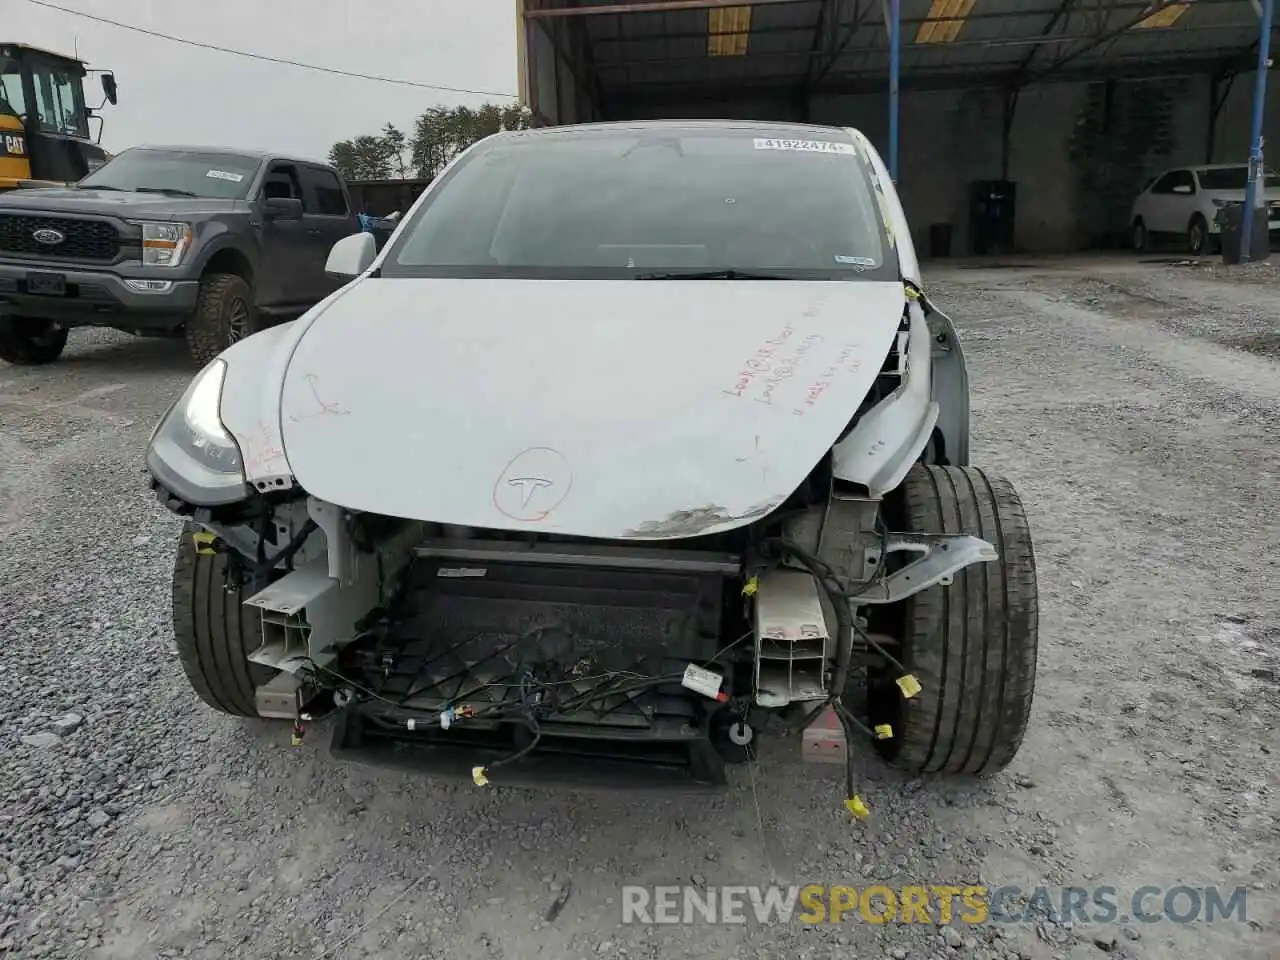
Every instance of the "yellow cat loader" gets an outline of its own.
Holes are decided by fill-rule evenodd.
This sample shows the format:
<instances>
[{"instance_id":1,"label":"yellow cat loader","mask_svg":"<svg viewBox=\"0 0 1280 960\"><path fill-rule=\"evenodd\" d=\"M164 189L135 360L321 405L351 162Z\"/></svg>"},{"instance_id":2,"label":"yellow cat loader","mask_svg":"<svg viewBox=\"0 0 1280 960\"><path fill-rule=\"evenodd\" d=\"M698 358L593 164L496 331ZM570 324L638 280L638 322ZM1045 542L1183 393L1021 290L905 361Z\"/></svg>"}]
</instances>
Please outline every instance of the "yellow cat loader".
<instances>
[{"instance_id":1,"label":"yellow cat loader","mask_svg":"<svg viewBox=\"0 0 1280 960\"><path fill-rule=\"evenodd\" d=\"M88 71L83 61L23 44L0 41L0 192L26 185L59 185L77 181L104 163L108 155L90 135L89 120L97 117L101 136L101 106L118 101L115 76L107 71L100 74L105 103L96 108L86 107L83 81Z\"/></svg>"}]
</instances>

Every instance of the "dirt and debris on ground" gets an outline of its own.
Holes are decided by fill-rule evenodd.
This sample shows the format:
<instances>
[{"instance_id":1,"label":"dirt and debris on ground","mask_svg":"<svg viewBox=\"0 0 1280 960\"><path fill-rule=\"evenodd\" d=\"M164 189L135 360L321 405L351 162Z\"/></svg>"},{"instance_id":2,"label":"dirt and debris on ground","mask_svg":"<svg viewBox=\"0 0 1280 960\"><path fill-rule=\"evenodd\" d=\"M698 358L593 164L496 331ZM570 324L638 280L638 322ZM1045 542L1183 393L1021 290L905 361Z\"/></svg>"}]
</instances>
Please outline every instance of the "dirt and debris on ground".
<instances>
[{"instance_id":1,"label":"dirt and debris on ground","mask_svg":"<svg viewBox=\"0 0 1280 960\"><path fill-rule=\"evenodd\" d=\"M192 375L179 345L78 331L63 362L43 369L0 368L0 957L115 958L710 958L909 960L1272 959L1280 943L1280 732L1280 359L1276 347L1280 292L1271 267L1241 270L1091 257L1002 270L962 263L928 269L931 293L957 319L972 370L975 463L1011 477L1027 504L1036 538L1042 599L1042 655L1035 710L1024 749L1006 774L975 784L903 778L863 756L856 773L874 818L853 824L841 805L838 769L800 763L798 739L768 743L758 764L738 769L730 792L701 801L485 790L334 763L321 727L291 748L289 727L219 718L197 703L172 652L167 594L178 525L147 494L140 459L152 425ZM854 914L843 924L623 925L623 886L786 884L1018 886L1001 919L974 926L871 924ZM1179 887L1246 891L1248 916L1148 923L1126 915L1135 892ZM1083 921L1033 890L1115 888L1114 922Z\"/></svg>"}]
</instances>

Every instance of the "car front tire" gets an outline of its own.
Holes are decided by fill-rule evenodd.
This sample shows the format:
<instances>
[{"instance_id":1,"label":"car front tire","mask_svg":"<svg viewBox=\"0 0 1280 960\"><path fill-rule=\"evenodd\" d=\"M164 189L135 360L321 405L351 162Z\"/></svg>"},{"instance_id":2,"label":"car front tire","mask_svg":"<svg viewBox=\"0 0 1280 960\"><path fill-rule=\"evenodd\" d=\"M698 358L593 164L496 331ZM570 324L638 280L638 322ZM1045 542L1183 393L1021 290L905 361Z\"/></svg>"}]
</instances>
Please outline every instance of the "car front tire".
<instances>
[{"instance_id":1,"label":"car front tire","mask_svg":"<svg viewBox=\"0 0 1280 960\"><path fill-rule=\"evenodd\" d=\"M235 342L259 330L258 318L250 285L240 275L213 273L204 276L200 282L195 311L186 324L186 340L191 357L201 365L207 364Z\"/></svg>"},{"instance_id":2,"label":"car front tire","mask_svg":"<svg viewBox=\"0 0 1280 960\"><path fill-rule=\"evenodd\" d=\"M68 333L67 329L54 322L14 316L0 316L0 359L15 365L31 366L52 363L60 357L67 343Z\"/></svg>"},{"instance_id":3,"label":"car front tire","mask_svg":"<svg viewBox=\"0 0 1280 960\"><path fill-rule=\"evenodd\" d=\"M1149 238L1147 229L1142 218L1137 218L1133 224L1131 234L1131 240L1132 248L1135 253L1145 253L1149 248Z\"/></svg>"},{"instance_id":4,"label":"car front tire","mask_svg":"<svg viewBox=\"0 0 1280 960\"><path fill-rule=\"evenodd\" d=\"M242 717L257 717L255 689L271 680L278 671L250 661L247 656L262 643L261 623L255 610L241 606L244 598L239 585L232 582L225 553L200 554L192 537L202 530L197 524L185 523L176 554L172 588L172 609L176 647L182 667L197 696L209 706L222 713Z\"/></svg>"},{"instance_id":5,"label":"car front tire","mask_svg":"<svg viewBox=\"0 0 1280 960\"><path fill-rule=\"evenodd\" d=\"M916 465L896 493L898 518L907 532L974 535L994 545L1000 558L966 567L949 585L934 585L904 602L894 633L902 637L898 657L922 687L919 693L907 700L897 686L898 671L890 666L869 669L867 702L873 724L890 724L893 737L874 741L876 749L891 765L918 774L986 774L1000 771L1010 763L1022 744L1034 694L1038 639L1038 596L1034 550L1025 511L1011 483L975 468Z\"/></svg>"}]
</instances>

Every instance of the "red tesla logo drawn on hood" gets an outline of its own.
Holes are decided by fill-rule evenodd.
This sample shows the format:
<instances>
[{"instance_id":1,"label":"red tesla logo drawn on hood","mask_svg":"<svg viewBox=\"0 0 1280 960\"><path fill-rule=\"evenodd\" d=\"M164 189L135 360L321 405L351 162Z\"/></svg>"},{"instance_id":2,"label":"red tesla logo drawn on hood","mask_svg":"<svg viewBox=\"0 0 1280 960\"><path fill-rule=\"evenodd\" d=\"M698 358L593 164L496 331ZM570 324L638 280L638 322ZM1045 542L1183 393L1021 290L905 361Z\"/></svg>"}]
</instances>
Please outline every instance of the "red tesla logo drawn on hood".
<instances>
[{"instance_id":1,"label":"red tesla logo drawn on hood","mask_svg":"<svg viewBox=\"0 0 1280 960\"><path fill-rule=\"evenodd\" d=\"M551 447L532 447L518 453L504 468L495 482L493 492L494 507L505 516L518 521L537 522L543 520L565 500L573 485L572 469L564 455Z\"/></svg>"}]
</instances>

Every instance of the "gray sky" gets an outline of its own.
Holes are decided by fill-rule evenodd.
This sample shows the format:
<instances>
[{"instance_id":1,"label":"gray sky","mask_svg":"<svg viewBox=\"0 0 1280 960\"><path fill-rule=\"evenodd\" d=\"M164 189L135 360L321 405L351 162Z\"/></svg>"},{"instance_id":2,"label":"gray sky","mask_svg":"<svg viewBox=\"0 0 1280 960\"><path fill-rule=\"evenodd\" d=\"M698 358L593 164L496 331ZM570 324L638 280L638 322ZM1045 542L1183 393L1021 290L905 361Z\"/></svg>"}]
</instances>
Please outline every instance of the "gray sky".
<instances>
[{"instance_id":1,"label":"gray sky","mask_svg":"<svg viewBox=\"0 0 1280 960\"><path fill-rule=\"evenodd\" d=\"M119 105L106 107L103 145L114 152L146 141L272 149L323 159L334 141L377 131L390 120L409 133L413 119L432 104L478 104L487 99L342 77L195 48L39 7L24 0L0 0L1 38L72 54L76 47L91 67L114 70L120 89ZM516 93L515 0L218 0L218 4L175 0L54 0L58 5L198 41L358 72L478 90ZM87 79L87 100L95 107L102 99L96 75Z\"/></svg>"}]
</instances>

